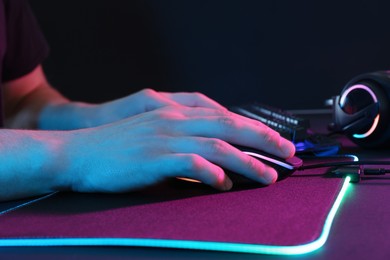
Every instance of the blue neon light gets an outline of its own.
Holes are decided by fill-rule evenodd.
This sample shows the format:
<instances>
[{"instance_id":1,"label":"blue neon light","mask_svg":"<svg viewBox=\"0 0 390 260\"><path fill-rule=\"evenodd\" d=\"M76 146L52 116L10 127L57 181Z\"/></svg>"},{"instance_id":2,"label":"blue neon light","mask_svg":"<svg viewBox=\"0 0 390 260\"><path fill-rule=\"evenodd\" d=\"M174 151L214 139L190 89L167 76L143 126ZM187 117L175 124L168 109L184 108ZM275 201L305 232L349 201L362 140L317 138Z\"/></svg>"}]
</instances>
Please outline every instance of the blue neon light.
<instances>
[{"instance_id":1,"label":"blue neon light","mask_svg":"<svg viewBox=\"0 0 390 260\"><path fill-rule=\"evenodd\" d=\"M151 239L121 238L40 238L0 239L0 246L128 246L151 247L157 247L179 249L209 250L214 251L236 252L247 253L281 255L298 255L312 252L320 248L324 245L328 238L333 221L349 186L351 178L346 177L342 187L325 221L321 235L314 241L307 244L292 246L281 246L249 244L218 242L195 241L183 240Z\"/></svg>"}]
</instances>

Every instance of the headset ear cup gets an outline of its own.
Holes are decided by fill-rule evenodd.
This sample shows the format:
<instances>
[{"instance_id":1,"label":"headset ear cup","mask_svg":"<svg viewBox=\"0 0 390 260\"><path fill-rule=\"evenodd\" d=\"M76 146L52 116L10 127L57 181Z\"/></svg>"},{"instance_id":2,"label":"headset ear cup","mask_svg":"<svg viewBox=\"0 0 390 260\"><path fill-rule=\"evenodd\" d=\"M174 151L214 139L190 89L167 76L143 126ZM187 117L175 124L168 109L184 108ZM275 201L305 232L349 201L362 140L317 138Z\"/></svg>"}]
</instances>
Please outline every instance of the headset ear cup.
<instances>
[{"instance_id":1,"label":"headset ear cup","mask_svg":"<svg viewBox=\"0 0 390 260\"><path fill-rule=\"evenodd\" d=\"M359 121L351 127L347 128L346 126L345 113L343 113L337 98L334 100L333 111L335 129L339 131L343 131L353 142L362 147L367 148L381 148L385 147L390 148L390 71L382 71L361 75L356 77L349 82L347 84L343 89L340 96L342 96L351 88L356 85L361 85L367 87L369 91L373 93L377 100L378 109L376 110L376 114L379 115L377 121L377 125L371 133L366 135L360 135L357 133L357 129L362 128L362 123L364 120ZM372 115L362 113L360 116L364 117L375 125Z\"/></svg>"},{"instance_id":2,"label":"headset ear cup","mask_svg":"<svg viewBox=\"0 0 390 260\"><path fill-rule=\"evenodd\" d=\"M382 85L374 84L370 84L370 88L376 95L378 99L379 107L379 116L378 123L374 131L368 136L364 138L356 138L353 133L348 134L349 138L355 143L362 147L367 148L375 148L390 147L390 131L389 108L389 99L384 90Z\"/></svg>"}]
</instances>

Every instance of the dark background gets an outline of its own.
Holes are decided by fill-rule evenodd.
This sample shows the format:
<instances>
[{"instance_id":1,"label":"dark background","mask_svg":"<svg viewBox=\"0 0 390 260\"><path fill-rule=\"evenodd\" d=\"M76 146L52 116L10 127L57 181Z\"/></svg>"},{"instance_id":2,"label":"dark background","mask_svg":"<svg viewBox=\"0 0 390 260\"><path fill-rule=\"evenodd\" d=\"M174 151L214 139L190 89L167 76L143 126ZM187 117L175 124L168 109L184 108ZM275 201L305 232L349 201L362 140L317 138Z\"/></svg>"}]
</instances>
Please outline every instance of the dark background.
<instances>
[{"instance_id":1,"label":"dark background","mask_svg":"<svg viewBox=\"0 0 390 260\"><path fill-rule=\"evenodd\" d=\"M165 91L200 91L228 106L256 101L287 109L322 108L324 100L338 93L347 81L357 74L377 70L390 69L390 36L389 1L381 0L329 1L253 0L98 0L91 1L69 0L36 0L30 2L34 10L51 47L51 55L44 64L49 80L63 93L72 99L93 102L100 102L118 98L147 87Z\"/></svg>"}]
</instances>

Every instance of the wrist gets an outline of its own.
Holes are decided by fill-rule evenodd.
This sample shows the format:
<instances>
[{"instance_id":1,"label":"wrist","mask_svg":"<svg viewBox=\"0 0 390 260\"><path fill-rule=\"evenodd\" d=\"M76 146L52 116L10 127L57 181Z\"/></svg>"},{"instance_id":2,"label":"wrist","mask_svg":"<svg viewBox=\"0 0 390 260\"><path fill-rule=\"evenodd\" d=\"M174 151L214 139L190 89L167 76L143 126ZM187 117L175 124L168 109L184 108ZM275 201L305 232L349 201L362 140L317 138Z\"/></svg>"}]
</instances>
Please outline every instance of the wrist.
<instances>
[{"instance_id":1,"label":"wrist","mask_svg":"<svg viewBox=\"0 0 390 260\"><path fill-rule=\"evenodd\" d=\"M7 200L39 195L55 191L64 190L69 190L71 185L71 180L68 175L66 169L68 160L64 151L64 145L65 141L61 136L61 132L21 130L0 130L0 185L2 188L0 192L0 200Z\"/></svg>"}]
</instances>

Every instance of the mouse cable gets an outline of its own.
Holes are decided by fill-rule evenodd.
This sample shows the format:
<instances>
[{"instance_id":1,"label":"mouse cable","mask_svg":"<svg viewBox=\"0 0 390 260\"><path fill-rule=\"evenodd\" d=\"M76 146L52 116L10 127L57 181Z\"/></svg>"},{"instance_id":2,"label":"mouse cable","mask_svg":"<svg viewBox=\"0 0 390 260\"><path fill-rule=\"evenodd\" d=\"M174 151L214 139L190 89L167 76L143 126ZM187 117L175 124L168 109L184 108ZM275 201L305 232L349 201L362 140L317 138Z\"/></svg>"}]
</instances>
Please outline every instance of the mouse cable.
<instances>
[{"instance_id":1,"label":"mouse cable","mask_svg":"<svg viewBox=\"0 0 390 260\"><path fill-rule=\"evenodd\" d=\"M296 170L302 170L319 168L330 167L339 167L331 172L334 177L340 177L351 176L351 182L359 182L362 177L369 176L376 176L388 174L390 173L390 169L380 168L365 168L364 165L390 165L390 161L375 161L367 160L365 161L342 161L336 162L320 163L301 166Z\"/></svg>"},{"instance_id":2,"label":"mouse cable","mask_svg":"<svg viewBox=\"0 0 390 260\"><path fill-rule=\"evenodd\" d=\"M356 166L367 165L390 165L390 161L378 161L366 160L364 161L344 161L334 162L320 163L305 165L299 167L298 170L302 170L311 169L328 167L347 166L358 165Z\"/></svg>"}]
</instances>

